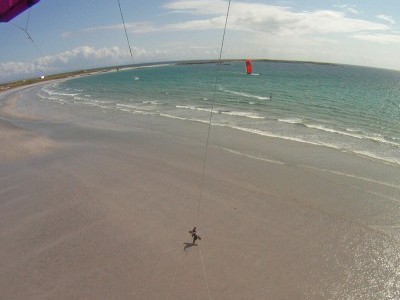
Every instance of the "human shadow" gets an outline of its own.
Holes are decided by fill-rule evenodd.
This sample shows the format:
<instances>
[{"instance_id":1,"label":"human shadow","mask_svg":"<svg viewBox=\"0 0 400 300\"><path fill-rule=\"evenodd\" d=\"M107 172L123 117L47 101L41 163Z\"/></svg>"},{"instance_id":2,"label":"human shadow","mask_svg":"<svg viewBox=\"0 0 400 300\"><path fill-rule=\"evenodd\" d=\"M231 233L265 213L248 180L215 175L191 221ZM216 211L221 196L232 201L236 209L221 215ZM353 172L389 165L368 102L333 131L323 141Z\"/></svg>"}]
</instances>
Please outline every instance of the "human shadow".
<instances>
[{"instance_id":1,"label":"human shadow","mask_svg":"<svg viewBox=\"0 0 400 300\"><path fill-rule=\"evenodd\" d=\"M183 243L184 245L184 251L187 252L188 252L191 247L196 246L197 246L197 244L189 243Z\"/></svg>"}]
</instances>

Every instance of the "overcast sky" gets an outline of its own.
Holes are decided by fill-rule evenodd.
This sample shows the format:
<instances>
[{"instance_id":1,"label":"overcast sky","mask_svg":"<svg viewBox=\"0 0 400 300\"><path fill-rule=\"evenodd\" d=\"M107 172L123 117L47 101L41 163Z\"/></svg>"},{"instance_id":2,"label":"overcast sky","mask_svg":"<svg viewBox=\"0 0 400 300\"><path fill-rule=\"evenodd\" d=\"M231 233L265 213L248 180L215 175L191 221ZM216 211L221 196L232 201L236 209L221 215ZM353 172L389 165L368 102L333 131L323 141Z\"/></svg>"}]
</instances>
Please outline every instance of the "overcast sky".
<instances>
[{"instance_id":1,"label":"overcast sky","mask_svg":"<svg viewBox=\"0 0 400 300\"><path fill-rule=\"evenodd\" d=\"M394 69L400 70L400 0L323 0L284 1L254 0L232 0L223 54L223 58L258 58L314 61L361 65ZM0 23L0 82L73 70L132 63L123 27L117 0L41 0L41 2L8 23ZM217 59L228 5L226 0L180 0L176 1L158 0L120 0L133 53L135 63L192 59ZM27 34L18 27L26 28L34 43L29 40Z\"/></svg>"}]
</instances>

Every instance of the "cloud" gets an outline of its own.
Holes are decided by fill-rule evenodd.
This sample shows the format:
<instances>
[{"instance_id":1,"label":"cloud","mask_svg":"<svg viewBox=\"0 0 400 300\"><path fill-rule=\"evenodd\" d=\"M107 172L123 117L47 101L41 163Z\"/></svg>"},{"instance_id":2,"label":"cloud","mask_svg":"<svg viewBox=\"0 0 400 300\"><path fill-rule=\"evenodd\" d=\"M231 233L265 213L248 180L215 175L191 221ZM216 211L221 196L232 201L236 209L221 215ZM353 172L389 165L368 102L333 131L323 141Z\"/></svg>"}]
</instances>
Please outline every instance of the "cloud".
<instances>
[{"instance_id":1,"label":"cloud","mask_svg":"<svg viewBox=\"0 0 400 300\"><path fill-rule=\"evenodd\" d=\"M346 16L344 12L332 10L322 10L295 12L290 7L264 4L260 3L236 2L232 2L228 23L228 28L231 30L260 33L266 33L278 36L292 36L322 34L352 33L370 31L384 31L390 28L385 24L365 20L358 18L350 18ZM179 1L172 1L163 5L162 8L173 14L182 14L195 16L197 19L188 21L159 25L150 22L130 23L126 24L128 30L136 34L156 32L192 31L221 29L224 25L228 2L220 0L181 0ZM75 34L92 32L102 30L122 30L122 24L88 28L74 33L68 32L63 34L64 37L70 37ZM355 9L349 6L341 6L354 13L358 12Z\"/></svg>"},{"instance_id":2,"label":"cloud","mask_svg":"<svg viewBox=\"0 0 400 300\"><path fill-rule=\"evenodd\" d=\"M358 12L356 9L349 7L348 6L347 10L352 13L355 14L359 14L359 10Z\"/></svg>"},{"instance_id":3,"label":"cloud","mask_svg":"<svg viewBox=\"0 0 400 300\"><path fill-rule=\"evenodd\" d=\"M124 30L124 28L122 24L115 24L113 25L100 26L85 28L77 31L73 31L67 32L62 33L62 37L65 38L72 38L76 36L81 34L101 31L108 30L108 31L113 30ZM126 29L134 33L139 33L139 34L152 32L157 31L157 27L156 29L153 24L149 22L137 22L133 23L125 23Z\"/></svg>"},{"instance_id":4,"label":"cloud","mask_svg":"<svg viewBox=\"0 0 400 300\"><path fill-rule=\"evenodd\" d=\"M228 2L219 0L213 0L215 1L207 0L182 0L180 1L173 1L169 3L163 5L163 7L171 12L178 13L190 13L196 15L215 15L226 14L227 6Z\"/></svg>"},{"instance_id":5,"label":"cloud","mask_svg":"<svg viewBox=\"0 0 400 300\"><path fill-rule=\"evenodd\" d=\"M71 70L76 69L88 68L101 65L108 65L125 63L129 62L130 56L128 50L122 50L118 47L102 48L97 49L89 46L82 46L50 56L44 56L37 59L32 62L12 62L0 63L0 79L15 78L19 76L33 76L44 73L54 73L63 71L67 69ZM144 58L150 55L158 55L161 53L151 52L150 53L143 49L133 48L134 56L137 58Z\"/></svg>"},{"instance_id":6,"label":"cloud","mask_svg":"<svg viewBox=\"0 0 400 300\"><path fill-rule=\"evenodd\" d=\"M59 53L53 56L45 56L37 59L34 63L37 69L45 71L50 70L56 69L60 67L64 67L67 65L71 65L83 63L88 65L95 61L101 62L112 61L117 61L126 57L127 57L127 52L116 47L95 49L95 48L87 46L83 46L77 48Z\"/></svg>"},{"instance_id":7,"label":"cloud","mask_svg":"<svg viewBox=\"0 0 400 300\"><path fill-rule=\"evenodd\" d=\"M383 20L391 24L396 24L395 19L394 21L393 17L385 15L377 15L376 17L379 19Z\"/></svg>"},{"instance_id":8,"label":"cloud","mask_svg":"<svg viewBox=\"0 0 400 300\"><path fill-rule=\"evenodd\" d=\"M34 72L35 68L34 64L33 63L15 62L7 62L5 63L0 63L0 78L2 77L6 78L11 75L20 74L29 74Z\"/></svg>"},{"instance_id":9,"label":"cloud","mask_svg":"<svg viewBox=\"0 0 400 300\"><path fill-rule=\"evenodd\" d=\"M177 23L166 25L159 29L159 31L190 31L209 30L213 30L219 28L223 28L225 20L225 18L223 17L216 17L211 19L203 20L197 20L178 23Z\"/></svg>"},{"instance_id":10,"label":"cloud","mask_svg":"<svg viewBox=\"0 0 400 300\"><path fill-rule=\"evenodd\" d=\"M234 2L231 7L228 24L228 28L232 30L247 31L277 35L291 36L321 34L342 33L352 33L366 31L381 31L389 29L387 25L366 20L347 17L344 12L329 10L322 10L295 12L289 7L271 5L256 3ZM227 1L193 0L186 0L184 1L174 1L164 5L164 8L169 10L174 13L185 13L203 17L201 20L197 20L167 25L160 28L160 31L171 30L199 30L223 28L227 6Z\"/></svg>"},{"instance_id":11,"label":"cloud","mask_svg":"<svg viewBox=\"0 0 400 300\"><path fill-rule=\"evenodd\" d=\"M353 5L349 5L343 4L345 5L334 5L334 7L338 8L356 15L360 14L360 13L355 7L357 6Z\"/></svg>"},{"instance_id":12,"label":"cloud","mask_svg":"<svg viewBox=\"0 0 400 300\"><path fill-rule=\"evenodd\" d=\"M370 42L385 44L396 44L400 43L400 35L398 34L377 34L359 33L361 34L357 34L353 35L353 39L354 38L365 41Z\"/></svg>"}]
</instances>

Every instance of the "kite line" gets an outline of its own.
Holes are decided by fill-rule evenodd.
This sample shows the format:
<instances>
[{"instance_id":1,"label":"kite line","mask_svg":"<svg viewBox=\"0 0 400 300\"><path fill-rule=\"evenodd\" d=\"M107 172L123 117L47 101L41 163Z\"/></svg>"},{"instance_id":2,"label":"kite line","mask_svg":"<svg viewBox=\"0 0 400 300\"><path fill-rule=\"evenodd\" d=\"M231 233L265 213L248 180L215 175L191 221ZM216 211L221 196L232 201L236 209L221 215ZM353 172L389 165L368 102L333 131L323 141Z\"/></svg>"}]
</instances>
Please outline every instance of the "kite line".
<instances>
[{"instance_id":1,"label":"kite line","mask_svg":"<svg viewBox=\"0 0 400 300\"><path fill-rule=\"evenodd\" d=\"M228 5L225 21L224 29L221 44L218 63L218 67L215 79L213 97L209 119L208 125L208 129L206 142L202 168L202 174L200 192L196 214L195 225L197 228L199 221L199 216L201 201L203 197L203 192L205 181L206 161L207 163L208 151L209 142L211 127L212 118L215 102L217 85L218 83L222 61L222 55L225 37L230 8L231 0L229 0Z\"/></svg>"},{"instance_id":2,"label":"kite line","mask_svg":"<svg viewBox=\"0 0 400 300\"><path fill-rule=\"evenodd\" d=\"M227 10L224 27L220 50L219 55L218 64L218 68L216 73L214 85L213 96L210 114L208 122L208 126L206 142L204 153L202 168L202 176L201 180L200 193L198 202L196 214L195 225L197 228L199 221L199 216L201 201L203 197L203 193L205 182L205 175L208 152L209 142L211 129L212 119L216 96L217 85L219 80L220 70L222 62L222 56L224 44L227 25L230 10L231 0L229 0ZM203 272L205 283L207 290L208 299L211 300L212 298L208 282L203 256L200 247L199 249L199 253ZM126 38L128 45L132 61L134 63L133 55L128 36L123 15L122 9L120 4L120 0L117 0L125 33ZM169 297L172 289L175 283L177 273L178 265L174 272L172 280L167 293L167 300ZM186 259L182 259L181 266L182 267ZM144 287L140 294L144 291L145 287Z\"/></svg>"},{"instance_id":3,"label":"kite line","mask_svg":"<svg viewBox=\"0 0 400 300\"><path fill-rule=\"evenodd\" d=\"M207 163L208 150L211 127L212 118L215 102L217 85L218 83L222 61L222 55L225 37L230 8L231 0L229 0L228 5L225 21L223 34L221 44L219 56L217 73L216 73L214 86L213 97L209 119L208 126L207 136L204 154L202 169L202 174L200 192L197 209L195 226L197 227L199 222L199 216L201 201L203 196L203 192L205 180L206 163ZM199 252L205 282L207 290L208 299L212 300L212 298L208 282L203 256L200 247Z\"/></svg>"},{"instance_id":4,"label":"kite line","mask_svg":"<svg viewBox=\"0 0 400 300\"><path fill-rule=\"evenodd\" d=\"M126 28L124 19L122 9L120 4L120 0L117 0L119 8L122 21L124 29L125 34L129 49L131 58L132 60L132 64L134 64L134 61L131 47L128 36Z\"/></svg>"},{"instance_id":5,"label":"kite line","mask_svg":"<svg viewBox=\"0 0 400 300\"><path fill-rule=\"evenodd\" d=\"M39 48L36 44L31 36L28 31L28 27L30 19L31 12L32 8L30 8L29 11L26 23L25 28L22 27L15 24L11 22L9 22L10 24L19 29L23 31L24 31L27 36L28 40L30 40L39 53L41 55L39 56L44 56L40 49Z\"/></svg>"}]
</instances>

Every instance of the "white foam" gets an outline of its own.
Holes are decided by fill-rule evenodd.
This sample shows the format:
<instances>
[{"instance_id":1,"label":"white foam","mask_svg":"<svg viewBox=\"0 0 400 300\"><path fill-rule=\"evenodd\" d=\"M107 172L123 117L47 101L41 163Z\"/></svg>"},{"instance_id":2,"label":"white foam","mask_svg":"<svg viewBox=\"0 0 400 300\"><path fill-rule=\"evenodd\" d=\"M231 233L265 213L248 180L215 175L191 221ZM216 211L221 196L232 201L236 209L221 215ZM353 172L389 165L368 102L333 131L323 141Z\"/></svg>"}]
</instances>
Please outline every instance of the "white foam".
<instances>
[{"instance_id":1,"label":"white foam","mask_svg":"<svg viewBox=\"0 0 400 300\"><path fill-rule=\"evenodd\" d=\"M376 154L369 151L365 151L355 150L353 152L360 155L364 157L371 158L377 160L386 162L390 164L394 164L398 165L400 164L400 160L399 158L395 158L383 157L376 155Z\"/></svg>"},{"instance_id":2,"label":"white foam","mask_svg":"<svg viewBox=\"0 0 400 300\"><path fill-rule=\"evenodd\" d=\"M137 107L136 105L122 104L116 104L116 107L119 108L123 108L136 109Z\"/></svg>"},{"instance_id":3,"label":"white foam","mask_svg":"<svg viewBox=\"0 0 400 300\"><path fill-rule=\"evenodd\" d=\"M277 134L260 130L241 127L239 126L234 126L230 125L229 127L239 130L247 132L264 136L269 137L278 138L286 140L298 142L305 143L318 146L324 146L336 149L342 149L337 145L326 143L319 143L305 140L300 138L294 137L284 136Z\"/></svg>"},{"instance_id":4,"label":"white foam","mask_svg":"<svg viewBox=\"0 0 400 300\"><path fill-rule=\"evenodd\" d=\"M235 116L244 117L255 119L265 119L265 117L263 117L255 113L247 112L231 111L227 111L215 110L212 112L217 112L222 114ZM185 105L176 105L175 107L177 108L194 110L201 111L211 112L211 109L207 108L200 108L195 106Z\"/></svg>"},{"instance_id":5,"label":"white foam","mask_svg":"<svg viewBox=\"0 0 400 300\"><path fill-rule=\"evenodd\" d=\"M338 130L333 129L322 125L310 124L304 124L306 127L323 131L337 134L341 134L346 136L355 137L353 138L363 139L364 137L362 135L349 133Z\"/></svg>"},{"instance_id":6,"label":"white foam","mask_svg":"<svg viewBox=\"0 0 400 300\"><path fill-rule=\"evenodd\" d=\"M378 134L369 135L367 134L364 135L360 133L358 134L354 132L361 132L359 131L353 131L354 133L347 132L330 128L327 127L322 125L308 124L304 124L306 127L323 131L331 133L338 134L355 138L360 139L365 139L373 141L391 145L393 146L400 147L400 143L392 142L385 139L382 135Z\"/></svg>"},{"instance_id":7,"label":"white foam","mask_svg":"<svg viewBox=\"0 0 400 300\"><path fill-rule=\"evenodd\" d=\"M193 110L197 110L197 107L193 106L179 105L174 106L177 108L188 109Z\"/></svg>"},{"instance_id":8,"label":"white foam","mask_svg":"<svg viewBox=\"0 0 400 300\"><path fill-rule=\"evenodd\" d=\"M398 147L400 147L400 143L392 142L385 139L382 135L378 134L375 134L371 136L370 135L366 135L365 138L370 140L378 142L392 145Z\"/></svg>"},{"instance_id":9,"label":"white foam","mask_svg":"<svg viewBox=\"0 0 400 300\"><path fill-rule=\"evenodd\" d=\"M268 97L256 95L251 94L243 92L239 92L226 89L222 91L228 93L232 94L249 98L254 98L260 100L269 100L271 99L268 95Z\"/></svg>"},{"instance_id":10,"label":"white foam","mask_svg":"<svg viewBox=\"0 0 400 300\"><path fill-rule=\"evenodd\" d=\"M244 112L233 111L229 112L222 112L223 114L235 116L245 117L255 119L265 119L265 117L263 117L255 113L248 112Z\"/></svg>"},{"instance_id":11,"label":"white foam","mask_svg":"<svg viewBox=\"0 0 400 300\"><path fill-rule=\"evenodd\" d=\"M196 110L201 111L211 112L211 109L207 108L200 108L195 106L185 105L177 105L174 107L184 109Z\"/></svg>"},{"instance_id":12,"label":"white foam","mask_svg":"<svg viewBox=\"0 0 400 300\"><path fill-rule=\"evenodd\" d=\"M361 133L362 131L363 130L359 129L346 128L346 131L351 132L356 132Z\"/></svg>"},{"instance_id":13,"label":"white foam","mask_svg":"<svg viewBox=\"0 0 400 300\"><path fill-rule=\"evenodd\" d=\"M52 90L50 90L43 88L42 90L50 95L51 95L63 96L72 97L80 95L80 93L65 93Z\"/></svg>"},{"instance_id":14,"label":"white foam","mask_svg":"<svg viewBox=\"0 0 400 300\"><path fill-rule=\"evenodd\" d=\"M221 126L227 126L239 130L268 137L277 138L297 142L309 144L317 146L321 146L330 148L344 152L348 153L352 153L356 155L361 155L366 158L374 159L391 164L400 165L400 159L391 158L379 156L373 153L366 151L359 151L352 149L344 149L341 145L337 144L330 143L324 142L317 142L311 141L296 137L284 136L277 134L256 129L244 128L244 127L228 125L224 125L214 124Z\"/></svg>"},{"instance_id":15,"label":"white foam","mask_svg":"<svg viewBox=\"0 0 400 300\"><path fill-rule=\"evenodd\" d=\"M300 118L286 118L284 119L278 119L279 122L283 122L293 124L302 124L303 122L304 121Z\"/></svg>"},{"instance_id":16,"label":"white foam","mask_svg":"<svg viewBox=\"0 0 400 300\"><path fill-rule=\"evenodd\" d=\"M180 117L168 114L162 113L158 114L163 117L169 118L176 119L184 121L188 121L204 123L209 124L209 122L205 120L190 118L188 118Z\"/></svg>"},{"instance_id":17,"label":"white foam","mask_svg":"<svg viewBox=\"0 0 400 300\"><path fill-rule=\"evenodd\" d=\"M158 105L162 105L162 103L155 101L142 101L143 104L147 104Z\"/></svg>"}]
</instances>

